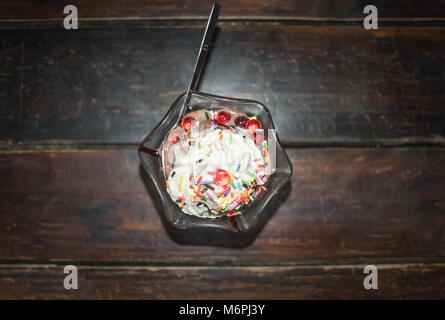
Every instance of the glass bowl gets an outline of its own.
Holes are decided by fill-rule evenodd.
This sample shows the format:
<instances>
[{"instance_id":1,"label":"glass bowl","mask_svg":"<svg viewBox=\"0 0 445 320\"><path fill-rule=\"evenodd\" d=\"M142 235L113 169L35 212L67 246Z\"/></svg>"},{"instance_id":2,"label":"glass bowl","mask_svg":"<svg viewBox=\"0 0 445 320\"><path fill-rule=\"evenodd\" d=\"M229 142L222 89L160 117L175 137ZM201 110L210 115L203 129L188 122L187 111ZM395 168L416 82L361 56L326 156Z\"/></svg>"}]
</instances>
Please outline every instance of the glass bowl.
<instances>
[{"instance_id":1,"label":"glass bowl","mask_svg":"<svg viewBox=\"0 0 445 320\"><path fill-rule=\"evenodd\" d=\"M250 230L256 223L264 212L267 205L277 194L280 189L289 181L292 173L292 165L286 153L280 144L277 136L276 143L276 150L275 171L269 178L265 185L267 190L242 210L242 214L233 217L209 218L201 218L183 213L179 207L171 198L167 191L162 165L161 155L158 151L162 145L165 138L178 123L184 114L199 109L228 108L238 110L251 116L255 116L261 121L265 133L269 129L275 129L269 110L262 104L256 101L217 96L205 93L192 91L188 109L183 108L185 93L177 98L161 121L147 136L139 146L139 156L143 167L147 173L154 191L162 204L162 213L170 224L178 229L207 228L214 228L238 232Z\"/></svg>"}]
</instances>

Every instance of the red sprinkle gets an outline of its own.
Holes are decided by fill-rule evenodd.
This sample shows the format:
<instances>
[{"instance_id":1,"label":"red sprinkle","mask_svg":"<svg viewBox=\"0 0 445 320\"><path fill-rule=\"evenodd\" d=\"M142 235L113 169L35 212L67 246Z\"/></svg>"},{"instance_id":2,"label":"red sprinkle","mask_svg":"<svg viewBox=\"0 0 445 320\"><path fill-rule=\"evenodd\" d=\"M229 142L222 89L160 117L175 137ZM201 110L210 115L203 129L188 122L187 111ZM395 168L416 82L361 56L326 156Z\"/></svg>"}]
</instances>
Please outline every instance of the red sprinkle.
<instances>
[{"instance_id":1,"label":"red sprinkle","mask_svg":"<svg viewBox=\"0 0 445 320\"><path fill-rule=\"evenodd\" d=\"M219 111L216 116L215 119L219 124L224 124L230 121L231 117L230 113L226 111Z\"/></svg>"},{"instance_id":2,"label":"red sprinkle","mask_svg":"<svg viewBox=\"0 0 445 320\"><path fill-rule=\"evenodd\" d=\"M219 197L224 194L228 193L231 189L230 186L228 186L216 195Z\"/></svg>"},{"instance_id":3,"label":"red sprinkle","mask_svg":"<svg viewBox=\"0 0 445 320\"><path fill-rule=\"evenodd\" d=\"M182 123L181 124L184 130L188 131L196 124L196 120L192 117L185 117L182 121Z\"/></svg>"},{"instance_id":4,"label":"red sprinkle","mask_svg":"<svg viewBox=\"0 0 445 320\"><path fill-rule=\"evenodd\" d=\"M200 176L197 181L197 184L199 184L203 178L204 177Z\"/></svg>"},{"instance_id":5,"label":"red sprinkle","mask_svg":"<svg viewBox=\"0 0 445 320\"><path fill-rule=\"evenodd\" d=\"M262 127L262 126L260 121L256 119L251 119L247 121L246 126L247 130L251 133L255 133L257 129L261 129Z\"/></svg>"},{"instance_id":6,"label":"red sprinkle","mask_svg":"<svg viewBox=\"0 0 445 320\"><path fill-rule=\"evenodd\" d=\"M223 170L217 170L215 174L214 181L216 185L223 187L229 184L231 179L229 174L227 171Z\"/></svg>"}]
</instances>

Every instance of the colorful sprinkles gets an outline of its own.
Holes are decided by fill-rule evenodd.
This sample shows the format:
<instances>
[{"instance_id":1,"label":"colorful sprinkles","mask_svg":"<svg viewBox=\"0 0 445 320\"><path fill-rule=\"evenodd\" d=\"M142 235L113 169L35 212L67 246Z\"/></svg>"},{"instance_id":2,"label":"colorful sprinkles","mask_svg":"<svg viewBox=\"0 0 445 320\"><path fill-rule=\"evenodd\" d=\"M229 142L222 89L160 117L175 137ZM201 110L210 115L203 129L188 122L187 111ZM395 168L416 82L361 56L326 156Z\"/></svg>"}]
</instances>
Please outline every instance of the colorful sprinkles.
<instances>
[{"instance_id":1,"label":"colorful sprinkles","mask_svg":"<svg viewBox=\"0 0 445 320\"><path fill-rule=\"evenodd\" d=\"M187 175L180 175L178 185L179 195L175 201L179 204L180 208L184 207L186 200L196 204L197 207L206 207L210 214L210 210L205 202L210 201L219 212L226 213L228 217L232 217L241 215L243 207L256 199L262 192L267 190L265 186L258 184L267 182L266 175L260 173L266 168L262 158L257 157L253 159L254 164L251 172L240 174L241 163L237 163L235 168L216 168L212 171L205 171L196 179L192 171L188 177L189 182L185 182ZM229 124L230 116L221 111L217 113L211 110L205 110L205 116L209 126L216 130L217 138L216 142L205 145L197 140L197 146L201 151L203 157L209 157L213 154L218 156L223 151L227 157L232 149L226 145L233 143L233 134L231 129L236 130L235 126ZM261 129L261 124L256 117L249 117L247 128L250 131ZM188 121L183 121L182 126L187 129L194 127L193 118ZM266 159L269 157L267 143L266 140L261 151ZM178 172L173 172L173 166L167 166L172 178L175 174L179 175L178 167L174 169ZM167 189L172 184L169 178L165 182ZM197 212L198 216L203 216L207 212ZM199 159L195 163L201 163L205 159ZM223 126L225 129L221 130L218 124ZM245 169L243 164L243 173Z\"/></svg>"}]
</instances>

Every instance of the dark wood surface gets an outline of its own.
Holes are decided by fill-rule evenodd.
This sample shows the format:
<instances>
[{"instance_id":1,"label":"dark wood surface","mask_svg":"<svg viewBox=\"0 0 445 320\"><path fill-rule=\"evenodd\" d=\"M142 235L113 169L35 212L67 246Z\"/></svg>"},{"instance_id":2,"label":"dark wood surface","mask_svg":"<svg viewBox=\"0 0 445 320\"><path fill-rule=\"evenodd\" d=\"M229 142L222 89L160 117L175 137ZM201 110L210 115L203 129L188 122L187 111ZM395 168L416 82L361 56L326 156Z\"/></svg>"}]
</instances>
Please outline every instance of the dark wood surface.
<instances>
[{"instance_id":1,"label":"dark wood surface","mask_svg":"<svg viewBox=\"0 0 445 320\"><path fill-rule=\"evenodd\" d=\"M258 230L227 240L217 233L212 236L165 232L143 174L139 170L139 163L136 150L83 150L6 152L0 154L0 187L3 218L0 222L3 238L0 245L3 260L32 262L51 261L76 261L88 263L97 261L184 265L280 265L318 263L325 261L332 263L423 261L438 261L445 256L444 210L445 206L445 153L440 149L336 149L287 149L294 168L291 184L280 194L283 202L258 235Z\"/></svg>"},{"instance_id":2,"label":"dark wood surface","mask_svg":"<svg viewBox=\"0 0 445 320\"><path fill-rule=\"evenodd\" d=\"M444 108L445 94L444 70L445 46L445 28L390 28L369 32L360 27L286 26L222 27L202 81L201 91L220 95L259 100L270 108L281 138L286 145L321 143L415 144L421 142L445 144ZM3 43L0 67L4 98L0 100L0 142L4 144L24 143L29 144L51 141L59 143L85 142L138 143L161 119L173 101L187 86L202 32L201 28L152 28L133 30L90 29L67 32L62 30L6 31L0 32Z\"/></svg>"},{"instance_id":3,"label":"dark wood surface","mask_svg":"<svg viewBox=\"0 0 445 320\"><path fill-rule=\"evenodd\" d=\"M76 5L79 11L79 18L122 18L126 19L149 18L206 18L214 0L183 1L177 0L170 1L134 0L119 1L115 0L98 0L94 1L84 0L74 0L67 2L56 1L6 0L0 3L0 19L7 20L38 19L53 19L64 20L63 7L68 4ZM364 18L363 8L370 3L364 0L348 0L314 1L309 3L305 1L289 1L283 0L265 1L243 0L219 0L218 2L223 8L221 19L238 18L255 18L270 19L275 17L282 18L324 19L331 18ZM371 3L381 9L379 13L381 18L445 18L445 5L442 0L434 1L420 0L416 1L400 0L390 1L376 0Z\"/></svg>"},{"instance_id":4,"label":"dark wood surface","mask_svg":"<svg viewBox=\"0 0 445 320\"><path fill-rule=\"evenodd\" d=\"M382 23L379 30L365 31L362 27L364 1L293 2L223 1L222 22L200 89L208 93L259 100L269 107L294 169L291 181L279 194L277 202L268 207L266 216L251 232L238 234L203 231L191 233L177 231L163 221L158 202L138 161L136 146L159 121L174 100L187 86L211 1L170 2L158 1L74 1L80 10L81 29L67 32L61 26L63 4L56 1L4 1L0 3L0 256L0 299L70 298L163 299L167 298L282 299L334 298L445 299L445 112L443 108L445 86L445 6L443 1L376 1ZM79 290L67 293L62 287L63 266L74 263L79 269ZM374 263L379 269L379 290L363 290L363 266Z\"/></svg>"},{"instance_id":5,"label":"dark wood surface","mask_svg":"<svg viewBox=\"0 0 445 320\"><path fill-rule=\"evenodd\" d=\"M339 299L410 299L424 297L439 299L443 298L443 288L445 284L445 264L435 264L377 265L379 272L379 290L363 290L363 265L322 266L226 267L152 267L143 266L111 267L83 266L78 267L79 279L79 289L66 291L60 283L63 276L63 266L51 264L49 265L0 265L0 299L12 298L19 299L28 299L32 298L45 299L49 297L56 299L142 299L273 299L324 299L328 297L335 297ZM36 293L35 287L43 289Z\"/></svg>"}]
</instances>

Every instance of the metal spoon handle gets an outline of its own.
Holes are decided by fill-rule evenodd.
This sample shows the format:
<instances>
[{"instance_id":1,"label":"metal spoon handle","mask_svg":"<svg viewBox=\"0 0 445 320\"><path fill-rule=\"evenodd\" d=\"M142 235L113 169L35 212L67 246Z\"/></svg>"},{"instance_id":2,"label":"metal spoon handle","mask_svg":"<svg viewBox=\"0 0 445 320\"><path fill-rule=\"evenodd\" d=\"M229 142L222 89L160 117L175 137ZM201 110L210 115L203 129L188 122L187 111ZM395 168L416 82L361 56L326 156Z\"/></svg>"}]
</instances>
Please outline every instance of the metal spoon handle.
<instances>
[{"instance_id":1,"label":"metal spoon handle","mask_svg":"<svg viewBox=\"0 0 445 320\"><path fill-rule=\"evenodd\" d=\"M215 28L221 8L217 3L214 3L210 14L204 34L200 48L197 60L194 68L192 77L189 86L187 90L186 97L184 103L184 108L187 107L190 100L190 90L196 90L198 86L200 77L207 57L210 46L211 40L214 33Z\"/></svg>"}]
</instances>

